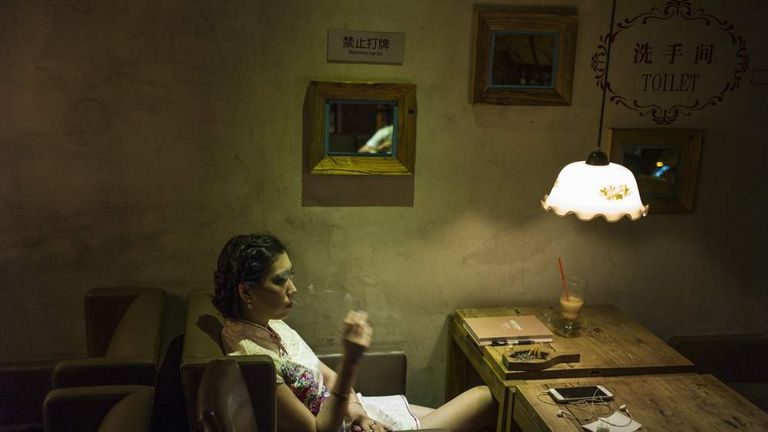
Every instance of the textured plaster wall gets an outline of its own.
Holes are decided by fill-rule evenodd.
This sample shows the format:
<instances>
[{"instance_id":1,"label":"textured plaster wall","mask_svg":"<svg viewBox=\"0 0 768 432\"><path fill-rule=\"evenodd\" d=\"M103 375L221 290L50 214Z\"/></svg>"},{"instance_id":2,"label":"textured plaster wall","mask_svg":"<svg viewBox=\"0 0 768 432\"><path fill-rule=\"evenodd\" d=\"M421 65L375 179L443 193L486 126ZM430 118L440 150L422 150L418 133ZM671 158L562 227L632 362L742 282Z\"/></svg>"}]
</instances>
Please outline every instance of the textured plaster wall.
<instances>
[{"instance_id":1,"label":"textured plaster wall","mask_svg":"<svg viewBox=\"0 0 768 432\"><path fill-rule=\"evenodd\" d=\"M552 303L558 294L557 256L563 256L567 271L588 277L591 303L614 303L659 335L766 331L768 286L762 266L766 260L766 131L768 87L744 84L720 105L681 119L675 127L704 128L705 134L695 212L683 215L655 215L637 223L580 222L543 213L538 204L564 163L583 158L594 147L600 99L589 63L600 33L606 31L610 8L608 0L501 2L505 4L577 7L580 19L572 107L512 107L469 104L472 39L472 2L462 0L324 1L176 1L0 0L0 328L0 362L18 361L85 353L81 298L88 286L137 284L161 286L171 294L168 336L180 333L186 291L209 286L216 254L231 234L270 231L291 245L301 303L290 320L320 352L337 350L339 323L346 308L367 308L375 327L375 349L404 348L410 359L409 395L416 402L433 405L443 399L448 316L455 308ZM301 111L306 84L311 79L416 82L419 107L414 207L401 208L301 208ZM326 30L343 29L404 32L407 38L403 66L328 64L325 60ZM696 5L729 19L747 40L754 67L768 68L765 1L695 1ZM650 120L617 107L608 107L606 127L654 127ZM629 17L663 1L620 1L618 15Z\"/></svg>"}]
</instances>

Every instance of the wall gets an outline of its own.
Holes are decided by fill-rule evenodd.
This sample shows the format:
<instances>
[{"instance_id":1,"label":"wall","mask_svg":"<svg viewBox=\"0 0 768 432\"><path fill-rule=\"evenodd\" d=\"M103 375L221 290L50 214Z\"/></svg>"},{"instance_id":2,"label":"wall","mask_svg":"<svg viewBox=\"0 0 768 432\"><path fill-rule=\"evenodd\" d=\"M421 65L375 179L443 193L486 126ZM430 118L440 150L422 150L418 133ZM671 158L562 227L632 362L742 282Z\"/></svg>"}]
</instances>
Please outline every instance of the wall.
<instances>
[{"instance_id":1,"label":"wall","mask_svg":"<svg viewBox=\"0 0 768 432\"><path fill-rule=\"evenodd\" d=\"M409 394L415 403L436 404L443 396L448 315L456 308L520 304L552 304L558 293L557 256L562 256L568 273L585 275L591 284L590 303L614 303L663 338L676 334L766 331L768 288L761 266L766 260L766 120L768 87L745 84L717 106L681 119L676 127L704 128L705 136L695 211L684 215L654 215L636 223L581 222L544 213L538 204L564 163L583 158L594 146L601 99L590 69L590 58L609 21L610 6L607 0L509 1L504 4L577 6L580 21L572 107L512 107L469 104L472 39L472 3L464 0L159 2L155 1L3 0L0 4L0 322L0 362L17 361L83 353L82 295L89 286L142 284L164 287L172 296L169 334L180 333L184 296L189 289L209 286L216 254L231 234L269 230L290 244L300 290L299 305L291 321L319 351L336 351L342 311L356 306L367 309L375 326L375 349L403 348L410 358ZM301 111L306 84L310 79L416 82L419 108L414 207L385 208L301 207ZM326 30L347 29L405 32L405 60L402 66L328 64L325 60ZM731 21L748 41L754 66L768 68L764 50L768 37L761 27L768 5L757 0L735 3L710 0L695 3ZM654 127L651 121L619 107L608 107L606 127ZM662 1L620 2L618 16L630 16Z\"/></svg>"}]
</instances>

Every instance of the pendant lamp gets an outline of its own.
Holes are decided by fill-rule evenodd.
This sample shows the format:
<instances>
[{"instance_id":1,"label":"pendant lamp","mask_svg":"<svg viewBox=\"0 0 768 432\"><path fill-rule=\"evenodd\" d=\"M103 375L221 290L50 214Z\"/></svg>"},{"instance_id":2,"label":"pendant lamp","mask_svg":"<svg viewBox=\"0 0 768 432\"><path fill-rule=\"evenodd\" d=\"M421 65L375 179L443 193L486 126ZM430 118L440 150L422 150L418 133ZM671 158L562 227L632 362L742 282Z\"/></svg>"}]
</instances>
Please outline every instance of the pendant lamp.
<instances>
[{"instance_id":1,"label":"pendant lamp","mask_svg":"<svg viewBox=\"0 0 768 432\"><path fill-rule=\"evenodd\" d=\"M607 39L607 48L605 68L605 76L602 83L602 101L598 133L597 150L589 154L586 161L579 161L568 164L560 172L549 194L545 195L541 203L543 208L560 216L574 215L581 220L586 221L602 216L609 222L616 222L625 217L636 220L647 215L649 206L642 204L636 180L632 172L620 164L610 163L606 154L600 150L605 106L606 91L608 84L608 74L615 16L616 0L612 2L611 23Z\"/></svg>"}]
</instances>

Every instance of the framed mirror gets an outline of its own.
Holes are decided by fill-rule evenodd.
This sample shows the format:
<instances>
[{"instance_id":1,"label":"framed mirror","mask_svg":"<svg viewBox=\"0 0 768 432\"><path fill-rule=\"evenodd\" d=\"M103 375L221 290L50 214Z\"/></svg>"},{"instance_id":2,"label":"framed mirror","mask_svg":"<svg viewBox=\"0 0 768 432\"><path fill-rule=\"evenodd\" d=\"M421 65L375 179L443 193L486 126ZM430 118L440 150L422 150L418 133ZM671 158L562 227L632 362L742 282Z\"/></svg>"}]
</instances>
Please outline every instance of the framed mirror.
<instances>
[{"instance_id":1,"label":"framed mirror","mask_svg":"<svg viewBox=\"0 0 768 432\"><path fill-rule=\"evenodd\" d=\"M611 161L620 163L633 172L637 180L639 191L643 200L650 204L650 213L687 213L693 210L703 132L699 130L681 129L618 129L611 129L609 157Z\"/></svg>"},{"instance_id":2,"label":"framed mirror","mask_svg":"<svg viewBox=\"0 0 768 432\"><path fill-rule=\"evenodd\" d=\"M495 88L519 89L542 88L554 88L556 83L557 61L559 42L559 34L552 32L504 31L498 31L493 34L491 51L492 59L489 75L490 87Z\"/></svg>"},{"instance_id":3,"label":"framed mirror","mask_svg":"<svg viewBox=\"0 0 768 432\"><path fill-rule=\"evenodd\" d=\"M416 112L415 84L374 83L351 83L311 81L307 89L304 114L304 136L309 174L354 175L412 175L414 170Z\"/></svg>"},{"instance_id":4,"label":"framed mirror","mask_svg":"<svg viewBox=\"0 0 768 432\"><path fill-rule=\"evenodd\" d=\"M577 25L578 21L576 13L545 13L506 11L482 7L476 9L475 54L473 85L473 103L482 103L512 105L570 105L575 57Z\"/></svg>"}]
</instances>

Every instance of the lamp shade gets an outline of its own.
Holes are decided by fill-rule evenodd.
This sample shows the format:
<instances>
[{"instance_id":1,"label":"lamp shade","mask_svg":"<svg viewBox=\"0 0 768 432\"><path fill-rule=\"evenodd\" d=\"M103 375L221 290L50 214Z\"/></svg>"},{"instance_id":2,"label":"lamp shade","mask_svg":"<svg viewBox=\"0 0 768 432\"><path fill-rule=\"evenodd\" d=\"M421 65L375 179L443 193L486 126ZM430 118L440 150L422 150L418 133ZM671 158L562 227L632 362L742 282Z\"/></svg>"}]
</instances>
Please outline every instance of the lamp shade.
<instances>
[{"instance_id":1,"label":"lamp shade","mask_svg":"<svg viewBox=\"0 0 768 432\"><path fill-rule=\"evenodd\" d=\"M606 165L592 165L582 161L571 163L564 167L559 174L553 186L549 195L545 195L541 205L546 210L551 210L558 215L563 216L573 213L581 220L590 220L600 216L604 217L608 222L616 222L626 216L632 220L636 220L647 215L649 206L642 204L636 181L632 172L620 164L610 163Z\"/></svg>"}]
</instances>

